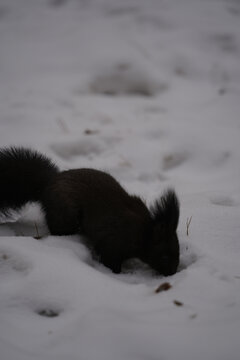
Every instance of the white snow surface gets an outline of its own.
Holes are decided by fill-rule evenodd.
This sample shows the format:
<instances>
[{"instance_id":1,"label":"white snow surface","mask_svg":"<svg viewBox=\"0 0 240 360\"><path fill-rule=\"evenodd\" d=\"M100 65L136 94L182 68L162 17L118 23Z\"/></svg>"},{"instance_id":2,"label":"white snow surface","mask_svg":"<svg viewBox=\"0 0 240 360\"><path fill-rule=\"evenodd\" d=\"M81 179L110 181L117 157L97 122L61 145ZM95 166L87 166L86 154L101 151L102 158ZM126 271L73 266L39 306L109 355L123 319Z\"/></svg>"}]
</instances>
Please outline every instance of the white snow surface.
<instances>
[{"instance_id":1,"label":"white snow surface","mask_svg":"<svg viewBox=\"0 0 240 360\"><path fill-rule=\"evenodd\" d=\"M19 145L35 148L50 157L63 169L89 167L108 171L131 193L139 194L150 205L166 188L174 187L180 199L181 211L178 233L181 246L181 262L177 274L166 278L157 275L138 261L132 261L125 265L123 273L117 276L93 259L80 236L50 236L38 207L30 205L10 219L3 218L0 227L0 360L219 360L238 360L240 355L240 64L240 1L233 0L0 0L0 146ZM155 289L165 281L173 286L167 291L156 293ZM37 230L42 239L35 239ZM191 219L188 229L186 223Z\"/></svg>"}]
</instances>

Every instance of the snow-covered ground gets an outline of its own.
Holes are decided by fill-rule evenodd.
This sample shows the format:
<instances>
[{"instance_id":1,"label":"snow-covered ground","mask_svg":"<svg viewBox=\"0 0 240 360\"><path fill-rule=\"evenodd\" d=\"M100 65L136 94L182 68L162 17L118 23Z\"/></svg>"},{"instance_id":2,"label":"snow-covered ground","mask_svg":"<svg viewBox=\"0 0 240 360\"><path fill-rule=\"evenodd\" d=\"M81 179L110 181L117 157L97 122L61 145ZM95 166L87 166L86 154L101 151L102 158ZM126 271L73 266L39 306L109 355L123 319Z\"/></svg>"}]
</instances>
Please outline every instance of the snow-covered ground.
<instances>
[{"instance_id":1,"label":"snow-covered ground","mask_svg":"<svg viewBox=\"0 0 240 360\"><path fill-rule=\"evenodd\" d=\"M0 0L0 146L21 145L35 148L51 157L62 169L89 167L106 170L116 177L129 192L139 194L149 204L170 186L174 186L181 200L181 216L178 231L181 247L181 263L176 275L166 278L154 275L146 266L135 261L126 264L123 274L115 275L92 259L90 252L79 240L79 236L65 237L50 236L37 206L27 206L15 223L3 218L0 229L0 360L193 360L238 360L240 351L240 56L240 1L233 0ZM172 286L168 291L156 293L155 289L167 280ZM186 223L192 218L187 230ZM36 239L37 231L42 238Z\"/></svg>"}]
</instances>

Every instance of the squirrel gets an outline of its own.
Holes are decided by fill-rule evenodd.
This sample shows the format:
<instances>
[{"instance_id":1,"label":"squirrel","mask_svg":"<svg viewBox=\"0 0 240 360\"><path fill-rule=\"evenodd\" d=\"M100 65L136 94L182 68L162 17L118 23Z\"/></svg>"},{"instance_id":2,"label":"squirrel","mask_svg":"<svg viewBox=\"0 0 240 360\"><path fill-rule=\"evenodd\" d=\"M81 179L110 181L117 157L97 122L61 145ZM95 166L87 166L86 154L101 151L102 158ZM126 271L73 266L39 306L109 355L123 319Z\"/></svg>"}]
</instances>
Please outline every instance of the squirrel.
<instances>
[{"instance_id":1,"label":"squirrel","mask_svg":"<svg viewBox=\"0 0 240 360\"><path fill-rule=\"evenodd\" d=\"M115 273L120 273L124 261L131 258L138 258L147 264L158 273L167 276L176 273L179 263L179 243L176 231L179 219L179 201L173 189L168 189L149 209L140 197L128 194L120 184L108 173L98 170L87 168L73 169L66 171L62 171L47 157L37 151L22 147L0 148L0 213L8 215L10 210L20 210L27 202L39 202L44 213L49 230L52 235L62 235L79 234L85 236L90 247L98 257L99 261Z\"/></svg>"}]
</instances>

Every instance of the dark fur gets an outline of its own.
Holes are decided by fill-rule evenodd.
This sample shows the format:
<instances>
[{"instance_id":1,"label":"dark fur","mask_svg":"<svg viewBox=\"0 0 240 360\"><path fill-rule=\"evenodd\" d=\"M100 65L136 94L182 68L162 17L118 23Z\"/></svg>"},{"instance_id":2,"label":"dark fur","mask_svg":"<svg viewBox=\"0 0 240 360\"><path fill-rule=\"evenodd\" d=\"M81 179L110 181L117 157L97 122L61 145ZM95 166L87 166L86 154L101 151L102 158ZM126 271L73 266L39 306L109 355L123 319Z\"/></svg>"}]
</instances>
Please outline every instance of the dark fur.
<instances>
[{"instance_id":1,"label":"dark fur","mask_svg":"<svg viewBox=\"0 0 240 360\"><path fill-rule=\"evenodd\" d=\"M179 259L179 245L176 231L179 218L179 203L174 191L170 190L163 195L152 207L150 212L140 197L129 195L113 177L104 172L92 169L79 169L60 172L56 166L46 157L32 150L21 148L9 148L0 150L0 212L7 214L9 209L19 210L28 201L37 201L42 205L50 232L55 235L63 235L79 233L86 236L90 245L98 255L101 262L115 273L120 273L123 261L133 257L138 257L164 276L174 274L177 270Z\"/></svg>"}]
</instances>

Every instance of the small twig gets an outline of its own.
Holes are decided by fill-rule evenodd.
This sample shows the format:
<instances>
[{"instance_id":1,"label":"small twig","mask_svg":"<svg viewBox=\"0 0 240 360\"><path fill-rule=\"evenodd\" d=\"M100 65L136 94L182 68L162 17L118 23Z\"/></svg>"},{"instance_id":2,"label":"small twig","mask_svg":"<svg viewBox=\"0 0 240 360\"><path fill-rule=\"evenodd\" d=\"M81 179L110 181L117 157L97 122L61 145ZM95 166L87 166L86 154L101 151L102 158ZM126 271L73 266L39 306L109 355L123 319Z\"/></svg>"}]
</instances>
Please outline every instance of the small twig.
<instances>
[{"instance_id":1,"label":"small twig","mask_svg":"<svg viewBox=\"0 0 240 360\"><path fill-rule=\"evenodd\" d=\"M35 221L34 225L35 223L35 227L37 235L38 236L33 237L38 240L42 238L39 234L38 229L38 227Z\"/></svg>"},{"instance_id":2,"label":"small twig","mask_svg":"<svg viewBox=\"0 0 240 360\"><path fill-rule=\"evenodd\" d=\"M189 219L188 217L186 223L187 230L186 233L188 237L189 234L189 229L192 219L192 215Z\"/></svg>"}]
</instances>

